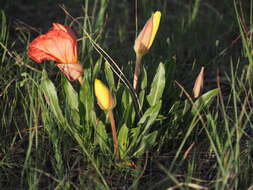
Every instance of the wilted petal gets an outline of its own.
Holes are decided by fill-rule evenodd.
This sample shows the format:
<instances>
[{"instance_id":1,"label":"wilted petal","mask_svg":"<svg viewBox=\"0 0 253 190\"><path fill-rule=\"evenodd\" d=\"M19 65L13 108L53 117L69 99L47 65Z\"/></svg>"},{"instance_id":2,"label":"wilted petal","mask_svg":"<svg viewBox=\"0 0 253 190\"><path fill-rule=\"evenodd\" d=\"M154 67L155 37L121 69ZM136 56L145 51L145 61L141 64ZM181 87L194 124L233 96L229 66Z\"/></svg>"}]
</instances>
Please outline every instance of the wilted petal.
<instances>
[{"instance_id":1,"label":"wilted petal","mask_svg":"<svg viewBox=\"0 0 253 190\"><path fill-rule=\"evenodd\" d=\"M80 63L76 64L57 64L57 66L67 77L70 81L73 81L79 79L79 77L82 77L83 73L83 69L82 64L78 64Z\"/></svg>"}]
</instances>

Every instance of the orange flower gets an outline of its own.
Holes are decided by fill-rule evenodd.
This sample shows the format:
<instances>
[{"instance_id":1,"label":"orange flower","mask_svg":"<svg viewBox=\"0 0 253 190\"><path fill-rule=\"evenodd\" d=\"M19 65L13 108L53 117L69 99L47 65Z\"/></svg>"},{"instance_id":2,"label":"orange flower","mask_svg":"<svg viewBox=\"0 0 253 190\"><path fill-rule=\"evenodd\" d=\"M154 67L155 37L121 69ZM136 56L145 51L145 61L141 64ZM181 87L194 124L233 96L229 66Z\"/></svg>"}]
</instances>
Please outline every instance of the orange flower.
<instances>
[{"instance_id":1,"label":"orange flower","mask_svg":"<svg viewBox=\"0 0 253 190\"><path fill-rule=\"evenodd\" d=\"M74 33L69 26L65 26L57 23L53 23L53 27L45 34L41 35L36 38L29 44L28 55L30 58L37 62L41 62L45 60L53 60L58 62L61 64L57 64L58 68L67 76L70 81L80 79L83 74L83 70L82 65L78 62L77 53L77 42L76 37Z\"/></svg>"}]
</instances>

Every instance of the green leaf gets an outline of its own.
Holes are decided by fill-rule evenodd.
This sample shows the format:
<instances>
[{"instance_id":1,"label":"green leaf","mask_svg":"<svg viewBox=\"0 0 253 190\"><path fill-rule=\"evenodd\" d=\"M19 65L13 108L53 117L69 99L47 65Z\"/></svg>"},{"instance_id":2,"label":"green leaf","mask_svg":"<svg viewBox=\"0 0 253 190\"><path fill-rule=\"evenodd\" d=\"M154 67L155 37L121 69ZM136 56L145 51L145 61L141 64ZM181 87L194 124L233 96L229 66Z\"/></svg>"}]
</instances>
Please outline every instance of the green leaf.
<instances>
[{"instance_id":1,"label":"green leaf","mask_svg":"<svg viewBox=\"0 0 253 190\"><path fill-rule=\"evenodd\" d=\"M110 89L115 90L115 85L113 71L112 71L109 63L107 62L105 62L105 73L106 79L108 83Z\"/></svg>"},{"instance_id":2,"label":"green leaf","mask_svg":"<svg viewBox=\"0 0 253 190\"><path fill-rule=\"evenodd\" d=\"M142 90L146 88L147 86L147 73L145 67L144 66L142 67L141 78L140 76L141 80L141 88Z\"/></svg>"},{"instance_id":3,"label":"green leaf","mask_svg":"<svg viewBox=\"0 0 253 190\"><path fill-rule=\"evenodd\" d=\"M129 126L132 126L135 119L135 110L133 106L129 105L128 107L124 109L121 120L122 120L121 126L123 123L124 123Z\"/></svg>"},{"instance_id":4,"label":"green leaf","mask_svg":"<svg viewBox=\"0 0 253 190\"><path fill-rule=\"evenodd\" d=\"M151 125L155 119L156 119L161 108L162 103L160 102L162 101L159 102L155 105L151 107L148 109L147 110L142 117L138 123L138 125L144 124L145 123L149 123L149 125Z\"/></svg>"},{"instance_id":5,"label":"green leaf","mask_svg":"<svg viewBox=\"0 0 253 190\"><path fill-rule=\"evenodd\" d=\"M102 59L98 59L93 69L92 80L94 81L98 74L101 69L101 67Z\"/></svg>"},{"instance_id":6,"label":"green leaf","mask_svg":"<svg viewBox=\"0 0 253 190\"><path fill-rule=\"evenodd\" d=\"M174 117L175 120L182 118L184 115L190 111L192 107L191 108L191 104L187 98L186 100L182 101L175 101L171 107L169 111L169 114Z\"/></svg>"},{"instance_id":7,"label":"green leaf","mask_svg":"<svg viewBox=\"0 0 253 190\"><path fill-rule=\"evenodd\" d=\"M84 113L84 120L85 122L89 122L93 123L94 127L96 124L96 120L94 112L94 97L93 90L90 85L88 81L89 80L84 80L84 84L83 84L81 89L80 92L80 100L84 107L84 110L82 110Z\"/></svg>"},{"instance_id":8,"label":"green leaf","mask_svg":"<svg viewBox=\"0 0 253 190\"><path fill-rule=\"evenodd\" d=\"M45 71L43 71L43 78L40 85L45 97L46 101L53 113L60 123L60 124L64 125L65 121L65 120L62 114L61 107L60 109L57 93L54 84L49 80Z\"/></svg>"},{"instance_id":9,"label":"green leaf","mask_svg":"<svg viewBox=\"0 0 253 190\"><path fill-rule=\"evenodd\" d=\"M157 118L162 105L161 100L160 102L153 106L148 109L144 114L138 123L136 128L132 129L131 130L131 136L134 138L132 138L130 146L128 148L127 152L132 152L135 148L142 140L148 133L150 130L150 126L154 123Z\"/></svg>"},{"instance_id":10,"label":"green leaf","mask_svg":"<svg viewBox=\"0 0 253 190\"><path fill-rule=\"evenodd\" d=\"M97 15L94 17L96 18L95 27L96 30L102 30L103 28L102 26L104 25L104 21L106 17L105 15L109 2L108 0L103 0L99 1L100 3L99 8L100 6L100 8Z\"/></svg>"},{"instance_id":11,"label":"green leaf","mask_svg":"<svg viewBox=\"0 0 253 190\"><path fill-rule=\"evenodd\" d=\"M65 94L66 100L66 102L68 106L69 110L68 110L72 120L75 124L79 125L80 124L79 107L79 101L77 92L74 89L70 83L65 77L63 80L63 86Z\"/></svg>"},{"instance_id":12,"label":"green leaf","mask_svg":"<svg viewBox=\"0 0 253 190\"><path fill-rule=\"evenodd\" d=\"M66 98L66 101L69 106L72 110L76 110L77 111L79 110L78 105L79 104L78 99L78 95L77 93L72 86L69 81L65 78L64 77L63 86Z\"/></svg>"},{"instance_id":13,"label":"green leaf","mask_svg":"<svg viewBox=\"0 0 253 190\"><path fill-rule=\"evenodd\" d=\"M145 98L145 94L146 94L145 90L141 90L139 94L139 96L140 108L142 108L144 103Z\"/></svg>"},{"instance_id":14,"label":"green leaf","mask_svg":"<svg viewBox=\"0 0 253 190\"><path fill-rule=\"evenodd\" d=\"M160 99L162 96L164 90L165 84L165 71L164 64L162 63L160 63L155 76L152 83L150 92L148 96L147 97L148 103L151 105L149 106L154 106Z\"/></svg>"},{"instance_id":15,"label":"green leaf","mask_svg":"<svg viewBox=\"0 0 253 190\"><path fill-rule=\"evenodd\" d=\"M121 111L123 114L123 119L122 121L128 125L126 126L132 126L135 119L136 114L133 104L132 97L127 89L124 89L122 95L120 99L121 104L120 108L121 106Z\"/></svg>"},{"instance_id":16,"label":"green leaf","mask_svg":"<svg viewBox=\"0 0 253 190\"><path fill-rule=\"evenodd\" d=\"M101 150L104 154L109 154L107 153L111 150L110 149L108 146L108 136L106 130L106 126L102 123L104 122L98 121L98 123L95 129L96 131L95 140L94 144L95 143L99 144L99 146Z\"/></svg>"},{"instance_id":17,"label":"green leaf","mask_svg":"<svg viewBox=\"0 0 253 190\"><path fill-rule=\"evenodd\" d=\"M122 105L124 108L125 110L128 106L129 108L129 105L132 105L132 99L130 94L128 90L126 89L124 89L122 94L121 101Z\"/></svg>"},{"instance_id":18,"label":"green leaf","mask_svg":"<svg viewBox=\"0 0 253 190\"><path fill-rule=\"evenodd\" d=\"M124 159L128 144L128 134L129 130L127 126L126 125L125 123L121 128L118 135L118 140L119 146L120 156L123 160Z\"/></svg>"},{"instance_id":19,"label":"green leaf","mask_svg":"<svg viewBox=\"0 0 253 190\"><path fill-rule=\"evenodd\" d=\"M140 79L141 83L141 90L139 94L140 109L141 107L142 109L144 102L146 93L147 81L147 73L145 68L143 65L140 77L141 81Z\"/></svg>"},{"instance_id":20,"label":"green leaf","mask_svg":"<svg viewBox=\"0 0 253 190\"><path fill-rule=\"evenodd\" d=\"M142 155L147 151L154 146L156 142L156 138L158 133L158 131L155 131L149 134L144 136L141 142L139 147L138 148L133 154L133 156L137 157Z\"/></svg>"},{"instance_id":21,"label":"green leaf","mask_svg":"<svg viewBox=\"0 0 253 190\"><path fill-rule=\"evenodd\" d=\"M191 111L194 115L200 112L205 108L209 106L212 101L214 97L218 95L219 89L217 88L212 90L211 90L207 92L197 99L194 103Z\"/></svg>"}]
</instances>

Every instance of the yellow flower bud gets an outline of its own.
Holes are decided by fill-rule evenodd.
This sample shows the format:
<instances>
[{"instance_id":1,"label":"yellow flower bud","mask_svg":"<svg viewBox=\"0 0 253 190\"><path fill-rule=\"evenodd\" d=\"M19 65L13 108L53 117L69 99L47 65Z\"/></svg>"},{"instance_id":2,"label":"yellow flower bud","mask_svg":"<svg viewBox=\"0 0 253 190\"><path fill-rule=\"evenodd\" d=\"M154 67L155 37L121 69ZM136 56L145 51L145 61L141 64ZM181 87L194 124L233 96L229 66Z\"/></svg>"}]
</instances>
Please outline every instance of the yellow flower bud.
<instances>
[{"instance_id":1,"label":"yellow flower bud","mask_svg":"<svg viewBox=\"0 0 253 190\"><path fill-rule=\"evenodd\" d=\"M99 79L95 79L94 87L95 89L95 95L97 99L98 104L102 110L109 110L113 109L115 105L113 96L112 95L110 91Z\"/></svg>"},{"instance_id":2,"label":"yellow flower bud","mask_svg":"<svg viewBox=\"0 0 253 190\"><path fill-rule=\"evenodd\" d=\"M161 16L161 12L160 11L156 11L146 23L142 30L135 41L134 48L135 51L138 56L142 56L147 53L151 46L153 42L159 26Z\"/></svg>"}]
</instances>

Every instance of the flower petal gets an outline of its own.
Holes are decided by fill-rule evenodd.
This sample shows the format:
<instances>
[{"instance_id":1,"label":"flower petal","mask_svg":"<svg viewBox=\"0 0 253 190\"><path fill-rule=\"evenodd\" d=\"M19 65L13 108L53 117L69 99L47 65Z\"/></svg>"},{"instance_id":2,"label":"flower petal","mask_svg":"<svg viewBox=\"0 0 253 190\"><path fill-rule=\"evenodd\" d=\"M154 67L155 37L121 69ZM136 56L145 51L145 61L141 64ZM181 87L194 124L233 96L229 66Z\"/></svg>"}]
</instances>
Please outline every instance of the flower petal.
<instances>
[{"instance_id":1,"label":"flower petal","mask_svg":"<svg viewBox=\"0 0 253 190\"><path fill-rule=\"evenodd\" d=\"M30 43L29 46L28 53L29 57L37 62L40 62L46 60L53 60L62 63L66 64L69 63L78 63L77 56L77 43L76 38L72 30L67 26L62 25L57 23L53 23L53 27L45 34L39 36Z\"/></svg>"},{"instance_id":2,"label":"flower petal","mask_svg":"<svg viewBox=\"0 0 253 190\"><path fill-rule=\"evenodd\" d=\"M157 31L159 27L161 17L161 13L160 11L156 11L152 17L152 24L153 22L152 28L152 32L148 46L148 50L150 48L153 42L156 35Z\"/></svg>"},{"instance_id":3,"label":"flower petal","mask_svg":"<svg viewBox=\"0 0 253 190\"><path fill-rule=\"evenodd\" d=\"M76 80L83 75L83 69L82 64L78 64L80 63L76 64L57 64L57 66L67 77L70 81L72 81Z\"/></svg>"}]
</instances>

